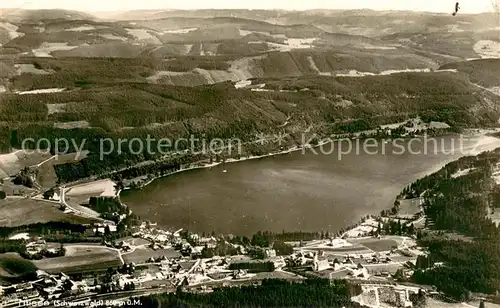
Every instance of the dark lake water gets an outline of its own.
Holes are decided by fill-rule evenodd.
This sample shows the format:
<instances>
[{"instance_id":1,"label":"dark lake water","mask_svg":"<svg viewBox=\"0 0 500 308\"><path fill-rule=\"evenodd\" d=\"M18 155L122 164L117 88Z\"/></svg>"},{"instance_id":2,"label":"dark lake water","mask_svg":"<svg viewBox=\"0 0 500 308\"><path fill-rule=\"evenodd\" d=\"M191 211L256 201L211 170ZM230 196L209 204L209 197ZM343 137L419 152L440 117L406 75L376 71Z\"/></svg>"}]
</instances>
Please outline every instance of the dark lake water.
<instances>
[{"instance_id":1,"label":"dark lake water","mask_svg":"<svg viewBox=\"0 0 500 308\"><path fill-rule=\"evenodd\" d=\"M461 144L458 136L437 138L437 144L430 140L417 142L381 143L376 147L364 149L362 141L359 147L353 146L352 152L339 158L337 150L330 154L316 154L309 150L304 153L300 151L289 154L216 166L210 169L195 169L159 179L141 190L123 192L121 198L140 218L150 220L166 228L183 228L198 232L217 232L248 235L260 230L277 231L334 231L358 221L360 217L369 214L378 214L382 210L391 207L397 194L407 185L415 180L438 170L447 163L465 155L475 155L482 151L500 147L500 139L482 136L467 137ZM330 149L330 145L324 145L325 152ZM343 150L348 148L347 144L341 144Z\"/></svg>"}]
</instances>

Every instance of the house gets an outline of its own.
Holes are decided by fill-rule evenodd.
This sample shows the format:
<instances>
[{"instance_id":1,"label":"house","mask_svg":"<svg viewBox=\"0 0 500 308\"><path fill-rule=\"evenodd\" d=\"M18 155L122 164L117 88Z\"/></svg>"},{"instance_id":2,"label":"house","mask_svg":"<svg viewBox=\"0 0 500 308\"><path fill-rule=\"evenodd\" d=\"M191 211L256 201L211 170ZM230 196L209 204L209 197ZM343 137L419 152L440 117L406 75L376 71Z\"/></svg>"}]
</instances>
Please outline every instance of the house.
<instances>
[{"instance_id":1,"label":"house","mask_svg":"<svg viewBox=\"0 0 500 308\"><path fill-rule=\"evenodd\" d=\"M110 225L104 225L98 226L98 227L93 229L94 233L99 233L104 234L106 230L106 227L108 227L110 232L116 232L117 230L117 229L116 225L114 225L108 224Z\"/></svg>"},{"instance_id":2,"label":"house","mask_svg":"<svg viewBox=\"0 0 500 308\"><path fill-rule=\"evenodd\" d=\"M328 260L326 259L319 260L318 257L317 253L314 257L313 262L313 270L316 271L322 271L331 268L331 267Z\"/></svg>"},{"instance_id":3,"label":"house","mask_svg":"<svg viewBox=\"0 0 500 308\"><path fill-rule=\"evenodd\" d=\"M370 276L367 270L362 264L358 264L358 265L355 269L351 268L347 268L349 275L351 275L354 277L364 279L368 279Z\"/></svg>"},{"instance_id":4,"label":"house","mask_svg":"<svg viewBox=\"0 0 500 308\"><path fill-rule=\"evenodd\" d=\"M286 266L286 263L283 257L276 257L272 258L272 260L273 263L275 268L278 269L282 268Z\"/></svg>"},{"instance_id":5,"label":"house","mask_svg":"<svg viewBox=\"0 0 500 308\"><path fill-rule=\"evenodd\" d=\"M34 254L38 253L44 249L46 245L46 242L43 240L36 240L26 244L27 253L30 254Z\"/></svg>"},{"instance_id":6,"label":"house","mask_svg":"<svg viewBox=\"0 0 500 308\"><path fill-rule=\"evenodd\" d=\"M190 239L195 242L199 241L200 239L199 235L195 234L189 234Z\"/></svg>"},{"instance_id":7,"label":"house","mask_svg":"<svg viewBox=\"0 0 500 308\"><path fill-rule=\"evenodd\" d=\"M51 200L56 201L60 201L60 197L55 191L54 194L48 199Z\"/></svg>"},{"instance_id":8,"label":"house","mask_svg":"<svg viewBox=\"0 0 500 308\"><path fill-rule=\"evenodd\" d=\"M205 263L198 261L197 263L193 265L189 271L194 274L198 274L205 275L206 269Z\"/></svg>"},{"instance_id":9,"label":"house","mask_svg":"<svg viewBox=\"0 0 500 308\"><path fill-rule=\"evenodd\" d=\"M265 252L267 258L272 258L276 257L277 253L276 254L276 250L272 249L266 249Z\"/></svg>"},{"instance_id":10,"label":"house","mask_svg":"<svg viewBox=\"0 0 500 308\"><path fill-rule=\"evenodd\" d=\"M338 271L345 268L345 266L344 266L339 263L334 263L334 268L333 266L334 271Z\"/></svg>"},{"instance_id":11,"label":"house","mask_svg":"<svg viewBox=\"0 0 500 308\"><path fill-rule=\"evenodd\" d=\"M200 238L199 241L200 245L205 245L207 248L212 249L217 247L217 239L213 237L202 237L204 238Z\"/></svg>"},{"instance_id":12,"label":"house","mask_svg":"<svg viewBox=\"0 0 500 308\"><path fill-rule=\"evenodd\" d=\"M64 289L60 286L56 286L52 287L47 287L43 289L43 293L44 292L48 295L46 295L49 300L54 299L56 299L60 297L64 291Z\"/></svg>"},{"instance_id":13,"label":"house","mask_svg":"<svg viewBox=\"0 0 500 308\"><path fill-rule=\"evenodd\" d=\"M122 250L126 252L131 250L132 249L131 244L127 243L129 242L121 241L118 245L118 247Z\"/></svg>"},{"instance_id":14,"label":"house","mask_svg":"<svg viewBox=\"0 0 500 308\"><path fill-rule=\"evenodd\" d=\"M198 256L201 256L203 248L205 247L201 246L194 246L196 247L192 247L191 252L191 254Z\"/></svg>"},{"instance_id":15,"label":"house","mask_svg":"<svg viewBox=\"0 0 500 308\"><path fill-rule=\"evenodd\" d=\"M200 274L191 274L187 279L187 283L190 285L195 285L210 281L210 278Z\"/></svg>"},{"instance_id":16,"label":"house","mask_svg":"<svg viewBox=\"0 0 500 308\"><path fill-rule=\"evenodd\" d=\"M50 275L46 272L41 270L37 270L36 272L37 278L43 278L50 277Z\"/></svg>"},{"instance_id":17,"label":"house","mask_svg":"<svg viewBox=\"0 0 500 308\"><path fill-rule=\"evenodd\" d=\"M254 276L254 274L250 274L245 270L241 270L235 270L233 273L233 278L236 279L241 279L250 278Z\"/></svg>"},{"instance_id":18,"label":"house","mask_svg":"<svg viewBox=\"0 0 500 308\"><path fill-rule=\"evenodd\" d=\"M406 267L410 269L414 269L416 265L416 260L411 260L407 261L404 265Z\"/></svg>"},{"instance_id":19,"label":"house","mask_svg":"<svg viewBox=\"0 0 500 308\"><path fill-rule=\"evenodd\" d=\"M152 242L149 246L149 248L153 249L151 250L156 250L160 249L160 245L155 242Z\"/></svg>"},{"instance_id":20,"label":"house","mask_svg":"<svg viewBox=\"0 0 500 308\"><path fill-rule=\"evenodd\" d=\"M158 234L154 237L154 241L162 243L165 243L169 241L170 236L167 234Z\"/></svg>"},{"instance_id":21,"label":"house","mask_svg":"<svg viewBox=\"0 0 500 308\"><path fill-rule=\"evenodd\" d=\"M58 280L55 277L51 276L45 276L41 282L44 285L48 287L53 286L55 286L59 284Z\"/></svg>"},{"instance_id":22,"label":"house","mask_svg":"<svg viewBox=\"0 0 500 308\"><path fill-rule=\"evenodd\" d=\"M182 270L180 269L183 269L181 265L177 263L173 264L172 264L170 268L172 272L177 273L178 273Z\"/></svg>"}]
</instances>

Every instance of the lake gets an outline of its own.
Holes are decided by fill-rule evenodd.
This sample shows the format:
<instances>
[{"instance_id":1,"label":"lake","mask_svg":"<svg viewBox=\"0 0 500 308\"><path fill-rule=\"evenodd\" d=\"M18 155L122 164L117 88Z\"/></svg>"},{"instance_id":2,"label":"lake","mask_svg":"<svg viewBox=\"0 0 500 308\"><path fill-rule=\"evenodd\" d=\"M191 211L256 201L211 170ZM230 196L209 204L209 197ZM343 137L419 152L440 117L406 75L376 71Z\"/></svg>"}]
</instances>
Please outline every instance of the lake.
<instances>
[{"instance_id":1,"label":"lake","mask_svg":"<svg viewBox=\"0 0 500 308\"><path fill-rule=\"evenodd\" d=\"M381 142L375 147L363 147L363 140L358 147L353 144L351 153L339 157L337 149L332 153L314 153L317 149L295 152L283 155L216 166L211 168L191 170L156 180L141 190L124 191L120 198L140 217L157 223L164 228L183 228L196 232L215 232L250 235L260 230L276 231L335 231L356 222L364 215L377 214L393 205L396 195L407 185L415 180L438 170L447 163L466 155L476 155L480 152L500 147L500 139L476 135L460 140L458 136L437 137L435 142L430 140L391 142ZM334 143L335 148L347 152L348 144ZM324 151L329 151L331 145L324 145Z\"/></svg>"}]
</instances>

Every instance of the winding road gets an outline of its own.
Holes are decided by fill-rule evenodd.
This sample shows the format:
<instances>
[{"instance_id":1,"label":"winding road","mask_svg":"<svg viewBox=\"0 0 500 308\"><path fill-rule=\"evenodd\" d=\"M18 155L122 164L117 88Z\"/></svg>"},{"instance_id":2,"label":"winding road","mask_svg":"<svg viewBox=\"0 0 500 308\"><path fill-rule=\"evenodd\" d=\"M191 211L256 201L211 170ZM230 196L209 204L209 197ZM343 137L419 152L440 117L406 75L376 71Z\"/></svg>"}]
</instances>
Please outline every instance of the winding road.
<instances>
[{"instance_id":1,"label":"winding road","mask_svg":"<svg viewBox=\"0 0 500 308\"><path fill-rule=\"evenodd\" d=\"M108 220L98 217L93 216L76 209L68 204L65 199L65 196L67 189L66 187L60 187L60 198L59 203L74 212L74 214L83 217L94 219L99 221L106 225L110 225L114 226L116 224L112 221Z\"/></svg>"}]
</instances>

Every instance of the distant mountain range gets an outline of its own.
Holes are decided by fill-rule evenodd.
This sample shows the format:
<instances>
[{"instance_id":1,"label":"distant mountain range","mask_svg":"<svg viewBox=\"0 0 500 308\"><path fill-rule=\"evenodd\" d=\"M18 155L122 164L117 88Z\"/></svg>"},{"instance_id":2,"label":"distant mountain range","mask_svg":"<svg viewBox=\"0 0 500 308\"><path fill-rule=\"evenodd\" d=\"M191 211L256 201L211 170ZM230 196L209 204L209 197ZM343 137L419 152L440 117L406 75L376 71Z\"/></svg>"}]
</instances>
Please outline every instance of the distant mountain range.
<instances>
[{"instance_id":1,"label":"distant mountain range","mask_svg":"<svg viewBox=\"0 0 500 308\"><path fill-rule=\"evenodd\" d=\"M94 16L86 13L58 10L2 10L0 21L0 123L6 127L0 136L0 147L4 149L19 146L16 142L23 136L40 137L65 135L142 136L151 132L160 137L184 136L193 133L217 137L238 136L248 139L257 132L280 130L293 134L304 130L325 134L373 129L380 125L419 116L425 120L446 122L455 128L497 125L500 117L500 27L494 14L461 15L401 12L351 11L309 11L303 12L248 10L136 11ZM125 162L116 161L81 169L94 172L126 166L149 158L145 156L134 156Z\"/></svg>"}]
</instances>

